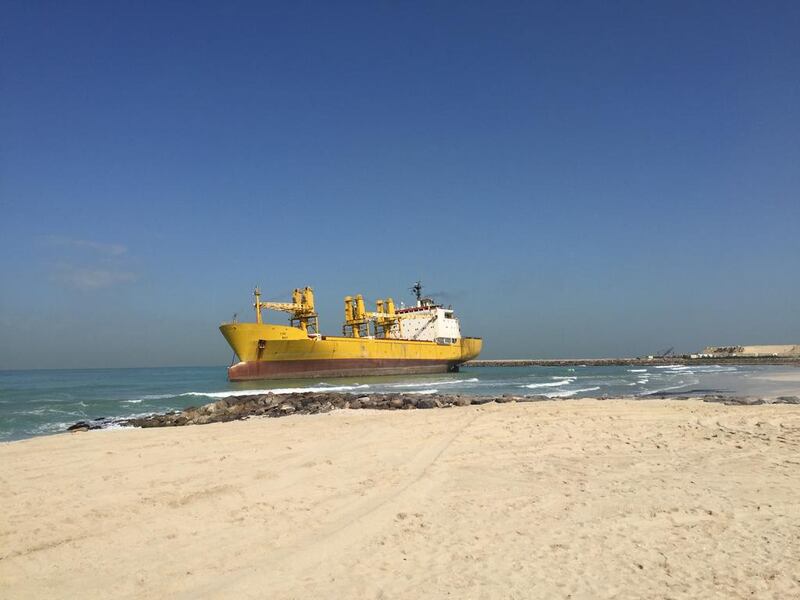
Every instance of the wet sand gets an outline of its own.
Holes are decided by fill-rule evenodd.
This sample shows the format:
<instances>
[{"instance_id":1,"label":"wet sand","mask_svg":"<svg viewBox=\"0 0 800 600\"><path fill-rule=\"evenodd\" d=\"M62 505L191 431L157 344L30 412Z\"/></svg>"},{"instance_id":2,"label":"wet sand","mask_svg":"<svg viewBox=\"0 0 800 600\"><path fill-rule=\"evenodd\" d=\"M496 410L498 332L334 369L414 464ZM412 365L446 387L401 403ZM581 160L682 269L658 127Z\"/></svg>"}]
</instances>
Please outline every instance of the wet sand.
<instances>
[{"instance_id":1,"label":"wet sand","mask_svg":"<svg viewBox=\"0 0 800 600\"><path fill-rule=\"evenodd\" d=\"M790 598L800 594L800 405L729 406L693 401L572 400L414 411L339 410L332 413L173 428L85 432L34 439L0 445L0 588L6 598L195 597L294 598L332 597L605 598L617 597Z\"/></svg>"}]
</instances>

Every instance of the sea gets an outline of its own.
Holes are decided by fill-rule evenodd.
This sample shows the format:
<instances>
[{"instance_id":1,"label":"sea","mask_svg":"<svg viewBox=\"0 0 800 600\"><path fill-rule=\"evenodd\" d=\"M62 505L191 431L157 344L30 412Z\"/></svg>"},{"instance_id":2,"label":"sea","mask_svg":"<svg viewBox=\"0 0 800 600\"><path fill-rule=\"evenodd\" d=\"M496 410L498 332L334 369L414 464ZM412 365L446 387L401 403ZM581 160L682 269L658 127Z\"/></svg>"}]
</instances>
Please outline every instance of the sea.
<instances>
[{"instance_id":1,"label":"sea","mask_svg":"<svg viewBox=\"0 0 800 600\"><path fill-rule=\"evenodd\" d=\"M590 397L628 397L646 399L655 395L722 394L767 396L780 393L779 384L769 382L770 375L787 371L787 367L736 365L675 365L652 366L496 367L463 367L459 373L430 375L366 377L343 379L308 379L235 383L226 380L226 367L200 367L0 371L0 441L4 442L61 432L79 420L141 416L200 405L228 396L264 393L319 392L341 391L365 395L384 392L401 392L419 394L448 393L478 395L533 395L559 399Z\"/></svg>"}]
</instances>

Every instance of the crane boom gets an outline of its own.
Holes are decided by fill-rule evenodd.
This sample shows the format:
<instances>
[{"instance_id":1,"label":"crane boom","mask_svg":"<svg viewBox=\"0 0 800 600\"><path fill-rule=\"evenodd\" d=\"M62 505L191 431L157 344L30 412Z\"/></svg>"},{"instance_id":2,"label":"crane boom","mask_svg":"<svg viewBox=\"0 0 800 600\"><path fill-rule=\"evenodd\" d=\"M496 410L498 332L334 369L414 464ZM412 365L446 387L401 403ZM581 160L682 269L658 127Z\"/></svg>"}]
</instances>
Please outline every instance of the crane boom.
<instances>
[{"instance_id":1,"label":"crane boom","mask_svg":"<svg viewBox=\"0 0 800 600\"><path fill-rule=\"evenodd\" d=\"M266 309L292 313L301 311L304 309L304 305L300 304L265 301L261 302L260 300L259 305L261 309Z\"/></svg>"},{"instance_id":2,"label":"crane boom","mask_svg":"<svg viewBox=\"0 0 800 600\"><path fill-rule=\"evenodd\" d=\"M297 326L306 333L310 329L319 334L318 316L315 310L313 289L308 286L302 289L295 289L292 294L293 302L283 302L261 301L261 293L258 287L254 290L256 318L258 324L262 323L262 309L291 313L290 323Z\"/></svg>"}]
</instances>

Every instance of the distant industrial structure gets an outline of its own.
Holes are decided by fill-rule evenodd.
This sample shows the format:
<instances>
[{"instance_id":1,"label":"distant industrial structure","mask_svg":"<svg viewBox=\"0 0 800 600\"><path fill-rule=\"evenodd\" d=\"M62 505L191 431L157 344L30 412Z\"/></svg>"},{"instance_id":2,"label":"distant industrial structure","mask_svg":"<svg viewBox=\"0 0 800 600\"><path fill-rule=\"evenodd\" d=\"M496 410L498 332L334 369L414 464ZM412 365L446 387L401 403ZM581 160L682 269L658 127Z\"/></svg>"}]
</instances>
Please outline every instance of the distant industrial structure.
<instances>
[{"instance_id":1,"label":"distant industrial structure","mask_svg":"<svg viewBox=\"0 0 800 600\"><path fill-rule=\"evenodd\" d=\"M690 355L690 358L757 358L776 357L789 358L800 357L800 344L788 345L761 345L739 346L709 346L703 349L702 353Z\"/></svg>"}]
</instances>

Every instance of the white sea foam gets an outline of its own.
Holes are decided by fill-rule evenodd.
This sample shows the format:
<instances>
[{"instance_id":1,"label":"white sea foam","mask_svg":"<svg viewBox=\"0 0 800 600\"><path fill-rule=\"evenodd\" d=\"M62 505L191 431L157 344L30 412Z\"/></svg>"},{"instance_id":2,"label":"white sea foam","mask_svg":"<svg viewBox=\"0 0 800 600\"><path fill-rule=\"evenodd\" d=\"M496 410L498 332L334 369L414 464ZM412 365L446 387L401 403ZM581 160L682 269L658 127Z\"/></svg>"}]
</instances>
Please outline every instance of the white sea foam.
<instances>
[{"instance_id":1,"label":"white sea foam","mask_svg":"<svg viewBox=\"0 0 800 600\"><path fill-rule=\"evenodd\" d=\"M600 389L598 385L597 387L592 387L573 390L566 390L549 393L545 394L549 397L557 398L570 397L583 392L596 391Z\"/></svg>"},{"instance_id":2,"label":"white sea foam","mask_svg":"<svg viewBox=\"0 0 800 600\"><path fill-rule=\"evenodd\" d=\"M680 365L677 364L673 365L662 365L654 366L654 368L659 369L666 369L685 368L689 368L684 365Z\"/></svg>"},{"instance_id":3,"label":"white sea foam","mask_svg":"<svg viewBox=\"0 0 800 600\"><path fill-rule=\"evenodd\" d=\"M182 394L158 394L154 395L148 395L142 396L140 400L159 400L164 399L173 398L177 396L184 395Z\"/></svg>"},{"instance_id":4,"label":"white sea foam","mask_svg":"<svg viewBox=\"0 0 800 600\"><path fill-rule=\"evenodd\" d=\"M317 392L345 391L360 390L369 388L369 384L360 384L362 385L338 386L328 386L330 385L312 387L294 388L261 389L241 390L233 390L218 392L187 392L178 395L180 396L203 396L211 398L223 398L231 396L261 395L268 394L312 393Z\"/></svg>"},{"instance_id":5,"label":"white sea foam","mask_svg":"<svg viewBox=\"0 0 800 600\"><path fill-rule=\"evenodd\" d=\"M424 389L426 390L421 390L417 391L407 392L408 394L421 395L429 395L434 394L438 392L438 389Z\"/></svg>"},{"instance_id":6,"label":"white sea foam","mask_svg":"<svg viewBox=\"0 0 800 600\"><path fill-rule=\"evenodd\" d=\"M142 402L144 399L145 398L141 398L137 399L133 399L121 401L124 403L134 404L138 404Z\"/></svg>"},{"instance_id":7,"label":"white sea foam","mask_svg":"<svg viewBox=\"0 0 800 600\"><path fill-rule=\"evenodd\" d=\"M539 383L533 383L520 386L526 388L533 389L545 387L553 387L565 385L572 383L574 381L574 377L573 379L566 379L553 382Z\"/></svg>"},{"instance_id":8,"label":"white sea foam","mask_svg":"<svg viewBox=\"0 0 800 600\"><path fill-rule=\"evenodd\" d=\"M679 385L662 388L654 390L647 390L638 395L647 395L661 393L667 391L675 390L686 387L687 385L685 382L681 382Z\"/></svg>"},{"instance_id":9,"label":"white sea foam","mask_svg":"<svg viewBox=\"0 0 800 600\"><path fill-rule=\"evenodd\" d=\"M709 365L707 366L696 365L698 366L693 366L696 372L703 373L712 373L735 372L738 370L737 367L733 366Z\"/></svg>"},{"instance_id":10,"label":"white sea foam","mask_svg":"<svg viewBox=\"0 0 800 600\"><path fill-rule=\"evenodd\" d=\"M40 425L33 429L33 433L38 434L45 434L62 432L66 430L67 428L73 424L73 422L66 422L62 423L48 423Z\"/></svg>"},{"instance_id":11,"label":"white sea foam","mask_svg":"<svg viewBox=\"0 0 800 600\"><path fill-rule=\"evenodd\" d=\"M635 373L646 373L647 371L647 369L628 369L628 372Z\"/></svg>"},{"instance_id":12,"label":"white sea foam","mask_svg":"<svg viewBox=\"0 0 800 600\"><path fill-rule=\"evenodd\" d=\"M389 384L385 387L396 388L410 388L434 386L450 385L454 385L466 383L475 383L481 381L477 378L471 378L462 380L458 379L456 380L451 380L431 382L402 383L394 384Z\"/></svg>"}]
</instances>

